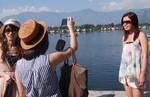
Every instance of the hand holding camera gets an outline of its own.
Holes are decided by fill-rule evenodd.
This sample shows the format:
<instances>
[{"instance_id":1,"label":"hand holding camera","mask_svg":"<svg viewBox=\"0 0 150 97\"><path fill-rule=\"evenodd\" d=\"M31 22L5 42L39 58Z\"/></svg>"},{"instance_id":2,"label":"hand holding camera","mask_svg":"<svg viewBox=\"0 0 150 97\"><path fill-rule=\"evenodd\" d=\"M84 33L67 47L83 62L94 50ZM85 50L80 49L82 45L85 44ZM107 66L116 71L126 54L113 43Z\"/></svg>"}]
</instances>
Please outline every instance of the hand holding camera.
<instances>
[{"instance_id":1,"label":"hand holding camera","mask_svg":"<svg viewBox=\"0 0 150 97\"><path fill-rule=\"evenodd\" d=\"M73 30L74 28L75 23L72 17L69 17L62 19L61 27L68 26L69 31L70 30Z\"/></svg>"},{"instance_id":2,"label":"hand holding camera","mask_svg":"<svg viewBox=\"0 0 150 97\"><path fill-rule=\"evenodd\" d=\"M75 23L72 17L67 17L67 25L69 30L74 31L74 27Z\"/></svg>"}]
</instances>

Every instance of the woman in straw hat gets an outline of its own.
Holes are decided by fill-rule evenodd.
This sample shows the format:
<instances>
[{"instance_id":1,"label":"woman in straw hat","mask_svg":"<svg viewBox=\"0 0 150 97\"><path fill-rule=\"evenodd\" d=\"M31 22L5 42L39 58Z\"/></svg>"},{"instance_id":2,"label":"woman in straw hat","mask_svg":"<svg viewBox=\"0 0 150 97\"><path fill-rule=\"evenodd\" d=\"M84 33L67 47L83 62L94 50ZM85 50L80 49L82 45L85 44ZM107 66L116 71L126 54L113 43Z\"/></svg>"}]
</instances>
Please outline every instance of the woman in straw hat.
<instances>
[{"instance_id":1,"label":"woman in straw hat","mask_svg":"<svg viewBox=\"0 0 150 97\"><path fill-rule=\"evenodd\" d=\"M58 80L56 74L56 68L59 63L65 60L69 57L70 57L71 53L77 50L77 43L76 34L74 31L74 22L72 18L68 16L67 21L67 25L69 29L70 35L70 48L67 49L61 52L56 52L49 54L45 54L45 53L48 48L49 43L48 38L47 27L45 23L43 22L35 22L37 21L31 19L24 22L21 26L19 31L20 43L23 50L23 52L22 59L21 59L18 61L17 62L15 76L16 74L16 80L18 88L19 93L19 97L62 97L60 92L59 87Z\"/></svg>"},{"instance_id":2,"label":"woman in straw hat","mask_svg":"<svg viewBox=\"0 0 150 97\"><path fill-rule=\"evenodd\" d=\"M9 70L10 71L8 72L0 72L0 76L7 76L4 78L8 77L7 78L6 80L5 78L5 83L6 81L7 85L3 85L6 87L3 87L5 91L5 92L2 97L4 96L5 97L10 97L14 94L15 95L15 89L14 74L13 72L15 71L15 63L19 58L19 49L18 51L19 47L18 49L19 45L19 41L18 43L19 40L18 33L20 25L20 23L15 19L7 19L9 20L5 21L1 29L1 35L3 39L4 43L5 41L5 47L6 45L8 49L5 49L6 53L4 56L3 54L3 56L5 60L3 60L3 63L6 63L5 66L6 64L5 68L6 66ZM0 66L1 70L3 67L1 64ZM3 47L4 46L1 46L1 50ZM8 71L8 70L2 70L4 71ZM12 92L14 91L14 93Z\"/></svg>"}]
</instances>

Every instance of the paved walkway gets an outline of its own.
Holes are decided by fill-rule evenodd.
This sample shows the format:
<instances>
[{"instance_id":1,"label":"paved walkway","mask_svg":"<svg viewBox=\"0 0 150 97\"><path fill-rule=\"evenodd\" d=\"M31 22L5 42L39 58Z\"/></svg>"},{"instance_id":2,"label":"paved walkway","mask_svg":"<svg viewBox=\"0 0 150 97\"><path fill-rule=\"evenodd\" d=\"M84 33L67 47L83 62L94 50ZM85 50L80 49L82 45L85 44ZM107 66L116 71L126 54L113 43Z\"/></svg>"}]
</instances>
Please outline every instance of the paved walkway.
<instances>
[{"instance_id":1,"label":"paved walkway","mask_svg":"<svg viewBox=\"0 0 150 97\"><path fill-rule=\"evenodd\" d=\"M87 97L127 97L127 95L125 91L89 91L89 96ZM150 91L146 91L145 93L144 91L144 97L150 97Z\"/></svg>"}]
</instances>

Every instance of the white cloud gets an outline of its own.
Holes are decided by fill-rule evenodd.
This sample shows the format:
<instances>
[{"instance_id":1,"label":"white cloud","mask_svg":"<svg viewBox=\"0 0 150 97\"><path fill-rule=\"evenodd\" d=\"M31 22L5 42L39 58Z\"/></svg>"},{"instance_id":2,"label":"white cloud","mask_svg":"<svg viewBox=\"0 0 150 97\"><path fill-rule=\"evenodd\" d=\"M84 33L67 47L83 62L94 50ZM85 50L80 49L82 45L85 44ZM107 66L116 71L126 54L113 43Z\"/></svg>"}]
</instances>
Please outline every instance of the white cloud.
<instances>
[{"instance_id":1,"label":"white cloud","mask_svg":"<svg viewBox=\"0 0 150 97\"><path fill-rule=\"evenodd\" d=\"M103 2L105 1L97 0L86 0L91 3L94 2Z\"/></svg>"},{"instance_id":2,"label":"white cloud","mask_svg":"<svg viewBox=\"0 0 150 97\"><path fill-rule=\"evenodd\" d=\"M95 0L88 0L88 2L93 2Z\"/></svg>"},{"instance_id":3,"label":"white cloud","mask_svg":"<svg viewBox=\"0 0 150 97\"><path fill-rule=\"evenodd\" d=\"M133 9L146 8L150 7L150 0L116 0L118 1L113 1L108 3L103 6L102 5L102 10L105 11L113 11L118 10Z\"/></svg>"},{"instance_id":4,"label":"white cloud","mask_svg":"<svg viewBox=\"0 0 150 97\"><path fill-rule=\"evenodd\" d=\"M16 15L20 13L27 12L47 12L50 10L46 7L39 7L39 8L32 6L28 7L30 6L24 6L26 7L21 7L10 9L2 9L1 13L0 11L1 15L0 13L0 18L2 18L6 16L12 15Z\"/></svg>"},{"instance_id":5,"label":"white cloud","mask_svg":"<svg viewBox=\"0 0 150 97\"><path fill-rule=\"evenodd\" d=\"M57 13L62 12L60 10L56 9L55 12Z\"/></svg>"}]
</instances>

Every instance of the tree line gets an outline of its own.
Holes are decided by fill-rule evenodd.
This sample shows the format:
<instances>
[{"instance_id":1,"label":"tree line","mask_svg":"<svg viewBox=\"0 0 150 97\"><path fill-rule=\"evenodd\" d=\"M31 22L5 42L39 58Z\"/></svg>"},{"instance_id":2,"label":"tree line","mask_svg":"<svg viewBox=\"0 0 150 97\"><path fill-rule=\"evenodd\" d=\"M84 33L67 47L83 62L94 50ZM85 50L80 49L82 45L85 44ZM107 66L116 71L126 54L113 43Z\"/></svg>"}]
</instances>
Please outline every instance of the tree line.
<instances>
[{"instance_id":1,"label":"tree line","mask_svg":"<svg viewBox=\"0 0 150 97\"><path fill-rule=\"evenodd\" d=\"M74 27L76 28L74 29L78 32L96 32L107 31L122 30L122 28L121 24L117 24L111 23L109 24L96 24L98 25L90 24L85 24ZM67 27L59 27L61 26L57 27L58 26L53 27L49 26L48 29L49 33L61 33L59 32L63 33L67 32ZM143 23L139 25L139 28L142 29L150 29L150 23Z\"/></svg>"}]
</instances>

